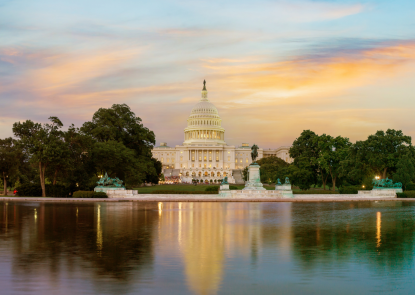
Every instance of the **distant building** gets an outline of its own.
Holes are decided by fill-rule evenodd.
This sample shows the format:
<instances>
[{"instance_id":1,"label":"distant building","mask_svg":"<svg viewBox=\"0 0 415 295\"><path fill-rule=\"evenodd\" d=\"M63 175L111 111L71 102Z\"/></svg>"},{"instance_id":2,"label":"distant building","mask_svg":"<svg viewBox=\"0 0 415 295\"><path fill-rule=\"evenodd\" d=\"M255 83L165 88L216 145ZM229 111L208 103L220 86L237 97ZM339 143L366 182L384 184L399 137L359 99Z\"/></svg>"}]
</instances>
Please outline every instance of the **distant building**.
<instances>
[{"instance_id":1,"label":"distant building","mask_svg":"<svg viewBox=\"0 0 415 295\"><path fill-rule=\"evenodd\" d=\"M230 146L225 143L225 130L221 125L221 119L217 109L208 99L208 93L204 82L201 99L192 110L187 122L187 126L184 130L184 140L183 145L178 145L174 147L169 147L167 143L163 142L152 150L153 157L157 159L163 163L163 171L166 178L175 178L180 177L182 182L191 182L193 178L203 182L217 182L227 175L229 183L243 183L241 170L248 166L252 163L250 152L251 151L249 143L242 143L241 147ZM260 148L258 159L271 156L276 156L289 163L293 162L288 153L290 147L284 146L276 149L271 149L265 150Z\"/></svg>"}]
</instances>

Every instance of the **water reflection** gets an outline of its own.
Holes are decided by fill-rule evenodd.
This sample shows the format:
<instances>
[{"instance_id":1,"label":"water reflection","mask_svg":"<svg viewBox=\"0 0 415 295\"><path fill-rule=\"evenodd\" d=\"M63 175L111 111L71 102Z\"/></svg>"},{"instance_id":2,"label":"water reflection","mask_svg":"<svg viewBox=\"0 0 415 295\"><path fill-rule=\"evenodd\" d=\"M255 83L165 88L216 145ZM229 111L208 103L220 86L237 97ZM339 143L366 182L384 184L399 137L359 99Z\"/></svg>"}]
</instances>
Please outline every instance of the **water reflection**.
<instances>
[{"instance_id":1,"label":"water reflection","mask_svg":"<svg viewBox=\"0 0 415 295\"><path fill-rule=\"evenodd\" d=\"M206 203L168 202L76 203L72 204L50 203L12 203L0 202L0 286L9 292L39 294L49 293L118 294L150 293L155 294L175 293L186 294L272 294L277 288L283 293L348 294L353 293L406 292L412 288L415 219L413 203L391 202L308 203ZM349 284L354 280L356 288Z\"/></svg>"}]
</instances>

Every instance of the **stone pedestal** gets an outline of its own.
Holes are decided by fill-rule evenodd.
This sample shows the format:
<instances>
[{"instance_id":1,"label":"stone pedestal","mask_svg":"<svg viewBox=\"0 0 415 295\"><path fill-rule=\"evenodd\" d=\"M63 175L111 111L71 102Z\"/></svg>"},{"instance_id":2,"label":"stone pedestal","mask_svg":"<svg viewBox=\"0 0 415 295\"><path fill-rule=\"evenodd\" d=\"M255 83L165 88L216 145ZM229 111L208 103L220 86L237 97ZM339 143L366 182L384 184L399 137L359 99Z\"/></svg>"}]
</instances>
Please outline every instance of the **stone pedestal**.
<instances>
[{"instance_id":1,"label":"stone pedestal","mask_svg":"<svg viewBox=\"0 0 415 295\"><path fill-rule=\"evenodd\" d=\"M260 169L259 171L260 166L256 163L252 163L248 168L248 180L245 185L245 188L242 190L266 190L260 180Z\"/></svg>"},{"instance_id":2,"label":"stone pedestal","mask_svg":"<svg viewBox=\"0 0 415 295\"><path fill-rule=\"evenodd\" d=\"M220 187L219 192L219 196L224 197L229 197L231 194L231 192L229 188L229 184L221 184Z\"/></svg>"},{"instance_id":3,"label":"stone pedestal","mask_svg":"<svg viewBox=\"0 0 415 295\"><path fill-rule=\"evenodd\" d=\"M280 191L283 197L286 198L292 198L294 197L293 194L291 187L291 184L279 184L281 185L276 185L275 188L276 191Z\"/></svg>"},{"instance_id":4,"label":"stone pedestal","mask_svg":"<svg viewBox=\"0 0 415 295\"><path fill-rule=\"evenodd\" d=\"M121 190L125 190L125 188L123 187L102 187L98 186L94 188L94 191L97 192L103 192L108 193L108 191L114 191Z\"/></svg>"}]
</instances>

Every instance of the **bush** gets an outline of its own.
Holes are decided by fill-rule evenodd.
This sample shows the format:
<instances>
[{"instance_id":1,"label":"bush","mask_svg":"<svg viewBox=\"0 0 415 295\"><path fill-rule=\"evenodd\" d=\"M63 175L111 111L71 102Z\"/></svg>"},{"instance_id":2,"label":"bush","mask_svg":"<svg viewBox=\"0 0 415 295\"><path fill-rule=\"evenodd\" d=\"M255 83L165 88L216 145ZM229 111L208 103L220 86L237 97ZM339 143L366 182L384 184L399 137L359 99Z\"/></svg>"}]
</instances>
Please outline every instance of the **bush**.
<instances>
[{"instance_id":1,"label":"bush","mask_svg":"<svg viewBox=\"0 0 415 295\"><path fill-rule=\"evenodd\" d=\"M358 189L362 188L359 186L343 186L339 188L339 193L342 194L358 194Z\"/></svg>"},{"instance_id":2,"label":"bush","mask_svg":"<svg viewBox=\"0 0 415 295\"><path fill-rule=\"evenodd\" d=\"M397 197L400 198L415 198L415 191L406 191L402 193L397 193Z\"/></svg>"},{"instance_id":3,"label":"bush","mask_svg":"<svg viewBox=\"0 0 415 295\"><path fill-rule=\"evenodd\" d=\"M106 193L104 192L85 191L75 191L73 195L74 198L106 198L108 197Z\"/></svg>"},{"instance_id":4,"label":"bush","mask_svg":"<svg viewBox=\"0 0 415 295\"><path fill-rule=\"evenodd\" d=\"M24 184L21 184L17 189L18 193L16 194L19 196L25 196L40 197L42 196L42 192L41 185L38 183L28 183ZM60 198L69 196L71 191L70 188L63 185L54 185L48 184L45 186L46 192L46 196L49 197Z\"/></svg>"},{"instance_id":5,"label":"bush","mask_svg":"<svg viewBox=\"0 0 415 295\"><path fill-rule=\"evenodd\" d=\"M234 186L229 186L229 189L232 190L238 190L238 187Z\"/></svg>"},{"instance_id":6,"label":"bush","mask_svg":"<svg viewBox=\"0 0 415 295\"><path fill-rule=\"evenodd\" d=\"M207 192L215 192L219 191L219 186L211 186L209 187L208 187L204 190Z\"/></svg>"},{"instance_id":7,"label":"bush","mask_svg":"<svg viewBox=\"0 0 415 295\"><path fill-rule=\"evenodd\" d=\"M397 193L397 198L407 198L406 193Z\"/></svg>"},{"instance_id":8,"label":"bush","mask_svg":"<svg viewBox=\"0 0 415 295\"><path fill-rule=\"evenodd\" d=\"M150 193L152 194L218 194L218 191L186 191L168 190L155 190Z\"/></svg>"}]
</instances>

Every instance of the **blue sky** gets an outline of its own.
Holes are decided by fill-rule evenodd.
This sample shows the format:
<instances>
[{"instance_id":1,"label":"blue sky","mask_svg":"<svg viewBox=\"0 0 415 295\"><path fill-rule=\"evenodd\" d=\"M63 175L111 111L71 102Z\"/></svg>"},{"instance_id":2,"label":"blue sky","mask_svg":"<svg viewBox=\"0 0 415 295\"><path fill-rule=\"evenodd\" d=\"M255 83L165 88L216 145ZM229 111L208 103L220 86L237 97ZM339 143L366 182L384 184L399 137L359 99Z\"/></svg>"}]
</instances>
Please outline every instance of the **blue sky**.
<instances>
[{"instance_id":1,"label":"blue sky","mask_svg":"<svg viewBox=\"0 0 415 295\"><path fill-rule=\"evenodd\" d=\"M157 141L167 141L171 146L183 142L183 130L192 107L199 101L203 78L207 80L210 100L218 107L229 144L256 143L267 149L289 144L306 128L318 133L347 136L353 141L363 139L381 129L402 129L404 133L414 137L415 131L411 120L415 107L414 97L415 49L415 1L124 1L0 1L0 137L12 136L12 123L29 119L44 123L49 116L59 116L67 127L71 122L80 127L99 107L109 107L115 103L126 103L156 135Z\"/></svg>"}]
</instances>

